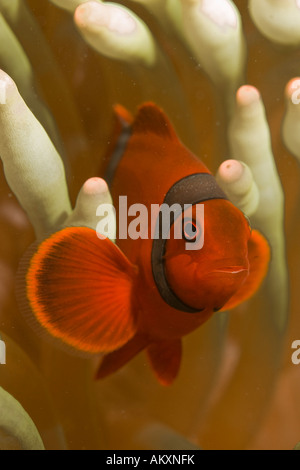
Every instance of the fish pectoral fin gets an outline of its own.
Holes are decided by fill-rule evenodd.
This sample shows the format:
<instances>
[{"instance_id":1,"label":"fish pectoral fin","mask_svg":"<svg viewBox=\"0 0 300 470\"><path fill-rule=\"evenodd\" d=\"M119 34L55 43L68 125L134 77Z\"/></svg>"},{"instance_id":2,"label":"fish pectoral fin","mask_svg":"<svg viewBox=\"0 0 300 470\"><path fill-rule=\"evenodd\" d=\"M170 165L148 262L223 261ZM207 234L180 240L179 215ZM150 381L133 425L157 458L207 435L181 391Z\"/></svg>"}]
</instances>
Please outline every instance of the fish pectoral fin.
<instances>
[{"instance_id":1,"label":"fish pectoral fin","mask_svg":"<svg viewBox=\"0 0 300 470\"><path fill-rule=\"evenodd\" d=\"M153 370L158 380L161 384L166 386L172 384L178 374L181 362L182 350L182 343L180 339L176 340L172 340L154 343L152 343L148 346L147 351L148 357Z\"/></svg>"},{"instance_id":2,"label":"fish pectoral fin","mask_svg":"<svg viewBox=\"0 0 300 470\"><path fill-rule=\"evenodd\" d=\"M270 248L268 242L261 233L253 229L251 237L248 243L248 256L250 268L248 277L240 288L229 300L220 311L232 309L248 299L257 291L261 284L267 273L270 259Z\"/></svg>"},{"instance_id":3,"label":"fish pectoral fin","mask_svg":"<svg viewBox=\"0 0 300 470\"><path fill-rule=\"evenodd\" d=\"M133 278L136 274L136 267L132 265L119 248L106 238L99 239L95 231L85 227L69 227L55 233L41 243L30 260L26 278L26 293L33 316L42 327L55 338L61 339L63 343L73 347L77 350L92 353L107 353L119 348L129 341L136 333L135 319L132 311L131 298Z\"/></svg>"},{"instance_id":4,"label":"fish pectoral fin","mask_svg":"<svg viewBox=\"0 0 300 470\"><path fill-rule=\"evenodd\" d=\"M148 340L143 336L137 334L127 343L123 347L108 354L104 356L101 363L96 375L96 379L102 379L108 376L117 371L128 363L132 359L144 349L148 344Z\"/></svg>"}]
</instances>

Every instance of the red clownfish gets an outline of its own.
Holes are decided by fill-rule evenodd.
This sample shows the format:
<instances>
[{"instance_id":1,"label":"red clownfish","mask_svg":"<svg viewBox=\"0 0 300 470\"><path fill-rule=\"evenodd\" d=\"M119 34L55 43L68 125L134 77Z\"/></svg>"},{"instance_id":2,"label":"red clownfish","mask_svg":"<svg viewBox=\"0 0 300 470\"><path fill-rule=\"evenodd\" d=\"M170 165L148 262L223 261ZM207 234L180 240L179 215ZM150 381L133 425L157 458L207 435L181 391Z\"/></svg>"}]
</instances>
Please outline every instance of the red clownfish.
<instances>
[{"instance_id":1,"label":"red clownfish","mask_svg":"<svg viewBox=\"0 0 300 470\"><path fill-rule=\"evenodd\" d=\"M122 367L142 350L146 350L151 366L160 383L170 385L178 374L182 352L182 337L193 331L209 319L214 312L231 309L249 298L257 290L266 274L270 256L268 243L260 233L250 228L248 219L228 199L204 164L182 145L166 116L156 105L149 103L141 106L134 120L122 107L116 107L118 138L114 138L114 151L107 161L104 177L109 184L117 212L119 195L127 196L129 205L139 203L149 207L153 204L177 204L178 209L170 220L170 238L161 237L161 230L156 238L118 239L115 244L107 238L99 239L94 230L83 227L68 227L54 234L40 244L30 263L26 279L27 297L35 319L52 335L78 350L104 354L97 374L97 378L103 378ZM205 239L201 249L187 250L187 243L193 243L204 230L201 220L197 220L196 211L199 203L205 207ZM176 238L171 234L179 227L184 236ZM184 205L189 205L188 216L183 211Z\"/></svg>"}]
</instances>

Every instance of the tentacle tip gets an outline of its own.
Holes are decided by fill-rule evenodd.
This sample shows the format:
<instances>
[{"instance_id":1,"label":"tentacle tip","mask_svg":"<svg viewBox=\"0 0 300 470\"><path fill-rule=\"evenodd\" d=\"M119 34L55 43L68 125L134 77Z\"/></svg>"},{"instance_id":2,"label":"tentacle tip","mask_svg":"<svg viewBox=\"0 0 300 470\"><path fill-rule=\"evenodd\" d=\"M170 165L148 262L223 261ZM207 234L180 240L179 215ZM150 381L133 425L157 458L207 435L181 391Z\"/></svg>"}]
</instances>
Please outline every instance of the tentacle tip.
<instances>
[{"instance_id":1,"label":"tentacle tip","mask_svg":"<svg viewBox=\"0 0 300 470\"><path fill-rule=\"evenodd\" d=\"M89 179L84 183L83 188L84 193L88 195L103 194L107 193L109 191L108 186L105 180L101 178L95 177Z\"/></svg>"},{"instance_id":2,"label":"tentacle tip","mask_svg":"<svg viewBox=\"0 0 300 470\"><path fill-rule=\"evenodd\" d=\"M231 159L231 160L224 161L220 166L218 172L219 176L224 182L231 183L239 180L241 177L243 173L244 169L242 163L236 160Z\"/></svg>"},{"instance_id":3,"label":"tentacle tip","mask_svg":"<svg viewBox=\"0 0 300 470\"><path fill-rule=\"evenodd\" d=\"M299 104L299 99L297 99L297 103L294 102L293 97L298 98L299 98L300 92L300 77L296 77L296 78L291 79L287 84L285 88L285 94L286 98L294 104Z\"/></svg>"},{"instance_id":4,"label":"tentacle tip","mask_svg":"<svg viewBox=\"0 0 300 470\"><path fill-rule=\"evenodd\" d=\"M74 20L76 24L78 27L85 28L87 24L91 21L92 21L92 7L91 3L94 3L92 2L86 2L88 3L83 3L79 5L76 9L74 13Z\"/></svg>"},{"instance_id":5,"label":"tentacle tip","mask_svg":"<svg viewBox=\"0 0 300 470\"><path fill-rule=\"evenodd\" d=\"M202 0L200 7L201 11L215 23L219 26L224 27L228 26L232 28L236 29L238 25L238 17L236 12L231 4L226 0Z\"/></svg>"},{"instance_id":6,"label":"tentacle tip","mask_svg":"<svg viewBox=\"0 0 300 470\"><path fill-rule=\"evenodd\" d=\"M17 87L14 81L7 73L0 69L0 105L3 105L7 103L7 98L12 94L16 93L17 91Z\"/></svg>"},{"instance_id":7,"label":"tentacle tip","mask_svg":"<svg viewBox=\"0 0 300 470\"><path fill-rule=\"evenodd\" d=\"M260 100L260 93L256 87L249 85L245 85L241 87L240 87L238 91L237 90L236 100L238 105L242 107L245 107L250 105Z\"/></svg>"},{"instance_id":8,"label":"tentacle tip","mask_svg":"<svg viewBox=\"0 0 300 470\"><path fill-rule=\"evenodd\" d=\"M99 27L100 26L107 28L110 32L122 35L131 34L136 30L136 22L132 16L124 9L118 5L102 4L96 1L89 1L78 6L74 15L74 20L78 27L85 28L93 24Z\"/></svg>"}]
</instances>

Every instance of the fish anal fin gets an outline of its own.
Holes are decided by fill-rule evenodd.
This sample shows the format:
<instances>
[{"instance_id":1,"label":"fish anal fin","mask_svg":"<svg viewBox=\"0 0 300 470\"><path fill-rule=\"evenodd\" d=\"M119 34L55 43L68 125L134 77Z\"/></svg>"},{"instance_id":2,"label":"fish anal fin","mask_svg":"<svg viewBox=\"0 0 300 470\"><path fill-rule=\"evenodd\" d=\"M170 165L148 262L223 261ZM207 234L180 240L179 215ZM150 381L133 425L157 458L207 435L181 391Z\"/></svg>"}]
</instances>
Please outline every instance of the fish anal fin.
<instances>
[{"instance_id":1,"label":"fish anal fin","mask_svg":"<svg viewBox=\"0 0 300 470\"><path fill-rule=\"evenodd\" d=\"M148 357L153 370L158 380L162 385L167 386L172 384L178 374L181 362L182 350L182 344L180 339L176 340L172 340L154 343L150 344L147 350Z\"/></svg>"},{"instance_id":2,"label":"fish anal fin","mask_svg":"<svg viewBox=\"0 0 300 470\"><path fill-rule=\"evenodd\" d=\"M235 308L240 304L253 296L260 286L267 273L270 259L270 248L268 242L261 233L253 229L251 237L248 243L248 256L250 268L248 277L240 288L229 300L220 311L223 311Z\"/></svg>"},{"instance_id":3,"label":"fish anal fin","mask_svg":"<svg viewBox=\"0 0 300 470\"><path fill-rule=\"evenodd\" d=\"M117 371L124 366L139 353L147 346L148 342L146 338L137 334L127 343L123 347L108 354L104 356L101 363L96 375L96 379L101 379L105 378L113 373Z\"/></svg>"},{"instance_id":4,"label":"fish anal fin","mask_svg":"<svg viewBox=\"0 0 300 470\"><path fill-rule=\"evenodd\" d=\"M54 337L80 351L91 353L105 353L115 350L129 341L136 333L135 317L132 311L131 298L133 279L135 275L135 268L128 260L118 247L107 238L99 239L95 231L85 227L68 227L54 234L40 244L36 252L31 259L26 279L27 285L27 295L33 315L40 325L44 328Z\"/></svg>"},{"instance_id":5,"label":"fish anal fin","mask_svg":"<svg viewBox=\"0 0 300 470\"><path fill-rule=\"evenodd\" d=\"M162 110L157 106L153 103L149 102L150 103L144 103L139 109L136 117L133 123L133 134L147 134L151 133L161 137L170 139L177 138L172 126L169 120Z\"/></svg>"}]
</instances>

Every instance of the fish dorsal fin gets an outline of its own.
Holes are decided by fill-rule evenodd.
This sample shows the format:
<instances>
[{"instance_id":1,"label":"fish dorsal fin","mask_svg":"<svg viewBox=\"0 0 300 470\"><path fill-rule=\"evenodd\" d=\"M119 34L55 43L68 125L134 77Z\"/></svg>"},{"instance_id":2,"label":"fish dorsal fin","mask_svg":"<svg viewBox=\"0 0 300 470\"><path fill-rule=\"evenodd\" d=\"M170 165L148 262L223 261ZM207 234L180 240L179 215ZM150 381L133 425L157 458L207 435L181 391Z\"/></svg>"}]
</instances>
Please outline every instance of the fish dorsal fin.
<instances>
[{"instance_id":1,"label":"fish dorsal fin","mask_svg":"<svg viewBox=\"0 0 300 470\"><path fill-rule=\"evenodd\" d=\"M113 106L114 111L114 115L117 121L124 125L130 125L132 124L134 119L133 118L131 114L126 108L119 104L117 104Z\"/></svg>"},{"instance_id":2,"label":"fish dorsal fin","mask_svg":"<svg viewBox=\"0 0 300 470\"><path fill-rule=\"evenodd\" d=\"M139 109L136 117L134 121L132 130L134 134L153 134L160 137L165 138L171 139L176 138L176 135L172 125L167 117L161 109L153 103L149 102L142 105Z\"/></svg>"}]
</instances>

